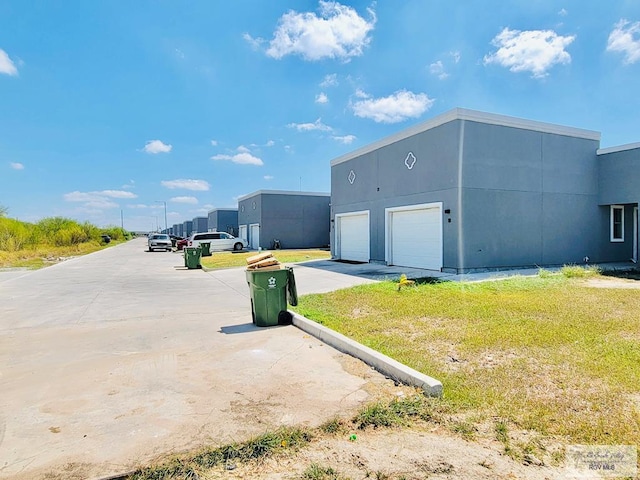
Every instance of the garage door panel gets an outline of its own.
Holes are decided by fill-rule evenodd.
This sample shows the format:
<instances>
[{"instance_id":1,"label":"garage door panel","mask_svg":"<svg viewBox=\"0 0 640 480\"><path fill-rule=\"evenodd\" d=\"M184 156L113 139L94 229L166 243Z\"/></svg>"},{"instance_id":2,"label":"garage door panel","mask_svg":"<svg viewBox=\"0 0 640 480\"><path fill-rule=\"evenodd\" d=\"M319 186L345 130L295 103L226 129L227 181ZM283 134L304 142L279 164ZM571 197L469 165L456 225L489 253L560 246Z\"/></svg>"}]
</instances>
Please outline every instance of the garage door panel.
<instances>
[{"instance_id":1,"label":"garage door panel","mask_svg":"<svg viewBox=\"0 0 640 480\"><path fill-rule=\"evenodd\" d=\"M391 212L390 217L391 241L390 262L394 265L435 270L440 270L442 266L442 234L441 211L439 207L421 209L401 210Z\"/></svg>"},{"instance_id":2,"label":"garage door panel","mask_svg":"<svg viewBox=\"0 0 640 480\"><path fill-rule=\"evenodd\" d=\"M338 253L339 258L345 260L369 262L369 218L367 214L361 215L351 215L338 217L339 226L338 231L339 238L338 242L340 249Z\"/></svg>"}]
</instances>

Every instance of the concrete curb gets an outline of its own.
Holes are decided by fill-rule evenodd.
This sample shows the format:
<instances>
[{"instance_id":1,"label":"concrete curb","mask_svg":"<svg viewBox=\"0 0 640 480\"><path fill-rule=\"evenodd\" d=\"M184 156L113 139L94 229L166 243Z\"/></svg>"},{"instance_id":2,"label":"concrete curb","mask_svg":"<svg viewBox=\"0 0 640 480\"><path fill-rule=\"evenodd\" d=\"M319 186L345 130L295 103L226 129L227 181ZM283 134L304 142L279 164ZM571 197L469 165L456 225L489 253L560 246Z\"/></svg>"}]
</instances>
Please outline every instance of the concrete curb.
<instances>
[{"instance_id":1,"label":"concrete curb","mask_svg":"<svg viewBox=\"0 0 640 480\"><path fill-rule=\"evenodd\" d=\"M338 350L361 360L381 373L397 381L421 388L428 396L441 396L443 389L442 383L436 379L423 374L380 353L324 326L310 320L294 312L289 311L293 317L293 325Z\"/></svg>"}]
</instances>

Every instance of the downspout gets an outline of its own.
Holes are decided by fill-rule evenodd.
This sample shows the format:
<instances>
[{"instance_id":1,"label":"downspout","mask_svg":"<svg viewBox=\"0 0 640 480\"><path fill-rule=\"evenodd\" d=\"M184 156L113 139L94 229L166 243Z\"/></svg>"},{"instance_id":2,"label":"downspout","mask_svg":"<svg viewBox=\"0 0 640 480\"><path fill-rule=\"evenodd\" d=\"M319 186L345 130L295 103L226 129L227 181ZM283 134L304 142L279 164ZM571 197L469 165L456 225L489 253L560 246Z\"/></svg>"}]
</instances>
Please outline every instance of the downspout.
<instances>
[{"instance_id":1,"label":"downspout","mask_svg":"<svg viewBox=\"0 0 640 480\"><path fill-rule=\"evenodd\" d=\"M458 164L457 193L457 209L458 213L457 228L458 237L457 241L458 259L458 273L464 273L464 252L463 229L463 168L464 146L464 141L465 121L463 118L460 122L458 150Z\"/></svg>"}]
</instances>

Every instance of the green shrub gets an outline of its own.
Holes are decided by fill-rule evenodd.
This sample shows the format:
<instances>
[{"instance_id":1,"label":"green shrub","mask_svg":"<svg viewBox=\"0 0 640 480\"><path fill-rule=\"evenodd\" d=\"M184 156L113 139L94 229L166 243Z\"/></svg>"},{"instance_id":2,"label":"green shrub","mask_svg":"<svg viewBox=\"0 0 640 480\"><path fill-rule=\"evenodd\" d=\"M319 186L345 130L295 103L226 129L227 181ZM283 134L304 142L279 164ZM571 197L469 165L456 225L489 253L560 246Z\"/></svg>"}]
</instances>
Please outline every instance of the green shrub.
<instances>
[{"instance_id":1,"label":"green shrub","mask_svg":"<svg viewBox=\"0 0 640 480\"><path fill-rule=\"evenodd\" d=\"M4 217L0 217L0 250L11 251L17 251L26 247L34 245L33 230L32 225L21 221Z\"/></svg>"},{"instance_id":2,"label":"green shrub","mask_svg":"<svg viewBox=\"0 0 640 480\"><path fill-rule=\"evenodd\" d=\"M601 270L599 267L590 265L586 266L570 265L564 265L560 271L563 276L567 278L582 278L601 274Z\"/></svg>"}]
</instances>

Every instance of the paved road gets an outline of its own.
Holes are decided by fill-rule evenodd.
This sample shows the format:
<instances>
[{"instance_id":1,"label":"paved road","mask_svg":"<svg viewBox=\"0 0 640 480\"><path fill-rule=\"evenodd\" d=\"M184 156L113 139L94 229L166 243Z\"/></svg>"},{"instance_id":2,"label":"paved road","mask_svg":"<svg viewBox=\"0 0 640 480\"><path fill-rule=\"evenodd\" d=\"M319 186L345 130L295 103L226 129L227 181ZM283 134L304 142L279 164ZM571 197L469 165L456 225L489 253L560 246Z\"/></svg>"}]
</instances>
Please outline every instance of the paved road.
<instances>
[{"instance_id":1,"label":"paved road","mask_svg":"<svg viewBox=\"0 0 640 480\"><path fill-rule=\"evenodd\" d=\"M33 479L69 463L67 475L78 474L78 478L94 478L123 471L164 452L189 448L206 441L218 444L239 441L284 424L318 424L336 414L357 408L376 388L386 388L390 383L358 361L340 354L293 327L256 328L252 325L249 299L242 269L208 272L184 269L180 253L145 252L145 238L136 240L38 271L0 275L0 478ZM321 291L371 280L301 266L297 284L301 292Z\"/></svg>"}]
</instances>

